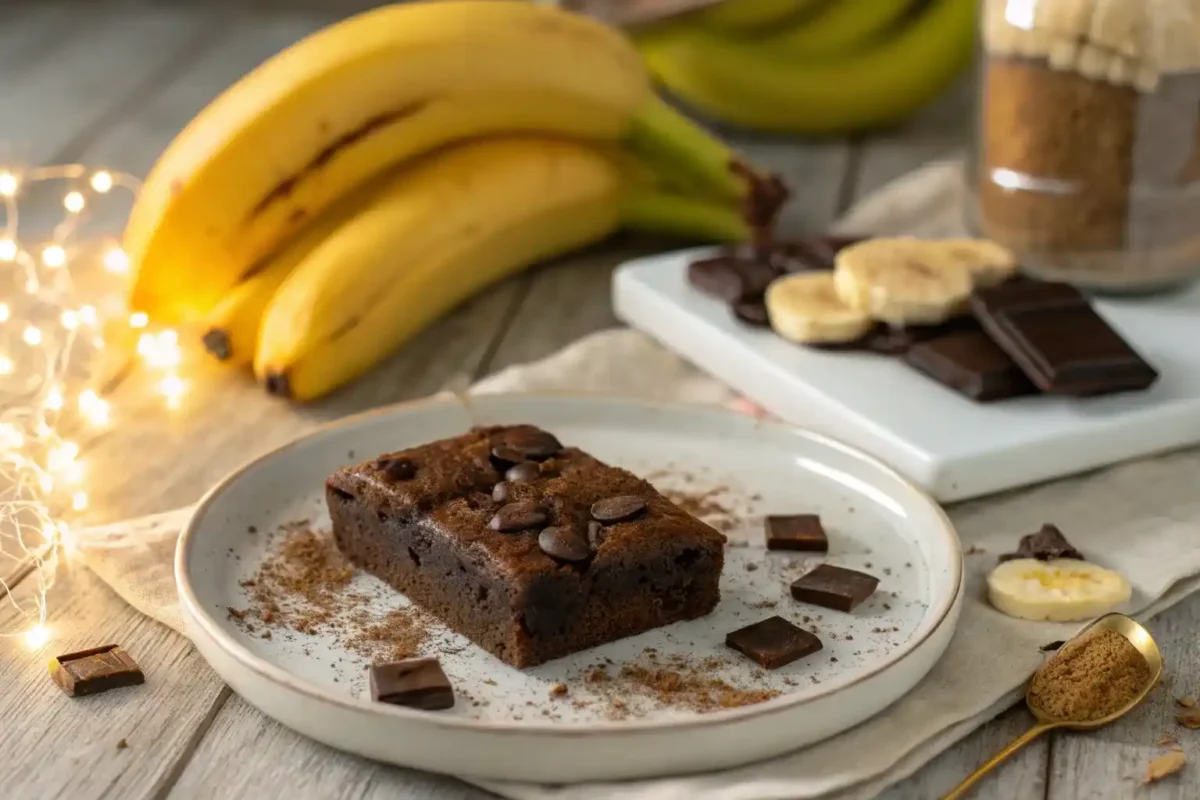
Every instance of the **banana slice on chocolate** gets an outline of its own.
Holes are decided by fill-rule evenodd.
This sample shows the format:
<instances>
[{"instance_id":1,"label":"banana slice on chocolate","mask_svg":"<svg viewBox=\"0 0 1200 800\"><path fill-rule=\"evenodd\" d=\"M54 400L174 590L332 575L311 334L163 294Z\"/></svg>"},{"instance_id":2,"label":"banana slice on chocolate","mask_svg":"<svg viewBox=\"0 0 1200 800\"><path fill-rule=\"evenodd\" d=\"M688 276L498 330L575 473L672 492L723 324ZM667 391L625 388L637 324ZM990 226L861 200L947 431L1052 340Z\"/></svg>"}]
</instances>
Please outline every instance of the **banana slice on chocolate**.
<instances>
[{"instance_id":1,"label":"banana slice on chocolate","mask_svg":"<svg viewBox=\"0 0 1200 800\"><path fill-rule=\"evenodd\" d=\"M838 296L846 305L864 312L874 319L898 326L937 324L962 312L965 302L973 287L971 272L943 243L907 238L877 238L845 248L837 254L833 280Z\"/></svg>"},{"instance_id":2,"label":"banana slice on chocolate","mask_svg":"<svg viewBox=\"0 0 1200 800\"><path fill-rule=\"evenodd\" d=\"M827 272L794 274L779 278L771 283L765 294L765 303L771 327L778 335L795 342L806 344L851 342L864 336L874 325L869 314L845 304L840 300L834 286L834 278Z\"/></svg>"},{"instance_id":3,"label":"banana slice on chocolate","mask_svg":"<svg viewBox=\"0 0 1200 800\"><path fill-rule=\"evenodd\" d=\"M1131 587L1124 577L1118 573L1088 562L1072 559L1042 561L1034 559L1016 559L999 564L987 577L989 603L1004 614L1025 620L1066 622L1088 620L1114 610L1130 599Z\"/></svg>"},{"instance_id":4,"label":"banana slice on chocolate","mask_svg":"<svg viewBox=\"0 0 1200 800\"><path fill-rule=\"evenodd\" d=\"M1019 267L1015 254L1006 247L987 239L953 239L929 242L939 247L931 250L936 258L937 248L944 249L947 258L965 266L969 271L974 287L984 288L1000 284L1015 276Z\"/></svg>"}]
</instances>

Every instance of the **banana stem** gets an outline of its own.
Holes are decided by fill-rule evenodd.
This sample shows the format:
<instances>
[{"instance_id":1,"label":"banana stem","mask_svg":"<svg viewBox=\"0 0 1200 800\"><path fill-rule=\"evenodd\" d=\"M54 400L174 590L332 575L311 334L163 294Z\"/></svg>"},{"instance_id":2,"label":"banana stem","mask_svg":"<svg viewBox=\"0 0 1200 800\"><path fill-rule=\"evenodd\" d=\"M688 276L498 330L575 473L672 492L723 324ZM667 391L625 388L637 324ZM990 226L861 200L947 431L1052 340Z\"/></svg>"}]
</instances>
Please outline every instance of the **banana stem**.
<instances>
[{"instance_id":1,"label":"banana stem","mask_svg":"<svg viewBox=\"0 0 1200 800\"><path fill-rule=\"evenodd\" d=\"M643 186L631 189L624 201L621 218L624 226L631 229L672 235L708 242L732 242L745 241L750 238L750 230L736 209L708 201L695 199Z\"/></svg>"},{"instance_id":2,"label":"banana stem","mask_svg":"<svg viewBox=\"0 0 1200 800\"><path fill-rule=\"evenodd\" d=\"M681 175L694 182L697 189L718 198L735 201L745 196L748 180L733 167L739 159L728 146L674 109L659 97L654 96L634 119L626 140L630 149L651 164L661 163L667 171Z\"/></svg>"}]
</instances>

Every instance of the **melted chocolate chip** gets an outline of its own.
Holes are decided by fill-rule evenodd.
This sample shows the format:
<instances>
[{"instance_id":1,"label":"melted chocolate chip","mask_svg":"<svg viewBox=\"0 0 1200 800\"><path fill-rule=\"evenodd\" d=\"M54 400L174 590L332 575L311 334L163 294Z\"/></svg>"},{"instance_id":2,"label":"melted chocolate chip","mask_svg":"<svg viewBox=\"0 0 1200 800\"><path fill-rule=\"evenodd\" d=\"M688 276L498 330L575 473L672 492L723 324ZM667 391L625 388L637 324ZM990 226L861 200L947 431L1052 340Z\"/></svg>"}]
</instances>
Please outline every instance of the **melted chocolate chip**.
<instances>
[{"instance_id":1,"label":"melted chocolate chip","mask_svg":"<svg viewBox=\"0 0 1200 800\"><path fill-rule=\"evenodd\" d=\"M491 453L491 459L500 470L506 470L512 466L527 460L525 456L520 452L510 447L503 445L499 445L492 448Z\"/></svg>"},{"instance_id":2,"label":"melted chocolate chip","mask_svg":"<svg viewBox=\"0 0 1200 800\"><path fill-rule=\"evenodd\" d=\"M545 431L531 426L509 428L503 435L503 446L519 454L522 460L529 460L540 461L553 457L562 451L563 447L557 438Z\"/></svg>"},{"instance_id":3,"label":"melted chocolate chip","mask_svg":"<svg viewBox=\"0 0 1200 800\"><path fill-rule=\"evenodd\" d=\"M537 479L540 475L540 470L537 463L531 461L527 461L515 465L509 468L505 474L505 480L510 483L528 483Z\"/></svg>"},{"instance_id":4,"label":"melted chocolate chip","mask_svg":"<svg viewBox=\"0 0 1200 800\"><path fill-rule=\"evenodd\" d=\"M502 481L498 483L493 487L492 494L492 499L494 502L501 503L507 502L510 495L510 489L507 483Z\"/></svg>"},{"instance_id":5,"label":"melted chocolate chip","mask_svg":"<svg viewBox=\"0 0 1200 800\"><path fill-rule=\"evenodd\" d=\"M640 497L629 495L606 498L591 505L591 514L593 518L603 523L612 523L632 519L642 513L646 506L645 501Z\"/></svg>"},{"instance_id":6,"label":"melted chocolate chip","mask_svg":"<svg viewBox=\"0 0 1200 800\"><path fill-rule=\"evenodd\" d=\"M556 559L571 562L586 560L590 554L590 549L587 541L573 528L566 526L553 526L542 529L538 537L538 545L543 552Z\"/></svg>"},{"instance_id":7,"label":"melted chocolate chip","mask_svg":"<svg viewBox=\"0 0 1200 800\"><path fill-rule=\"evenodd\" d=\"M544 525L547 519L546 511L534 502L525 502L511 503L500 508L493 517L489 524L490 529L502 532L516 532Z\"/></svg>"},{"instance_id":8,"label":"melted chocolate chip","mask_svg":"<svg viewBox=\"0 0 1200 800\"><path fill-rule=\"evenodd\" d=\"M588 542L593 549L599 549L607 537L606 531L601 523L595 520L590 520L587 527L588 537Z\"/></svg>"}]
</instances>

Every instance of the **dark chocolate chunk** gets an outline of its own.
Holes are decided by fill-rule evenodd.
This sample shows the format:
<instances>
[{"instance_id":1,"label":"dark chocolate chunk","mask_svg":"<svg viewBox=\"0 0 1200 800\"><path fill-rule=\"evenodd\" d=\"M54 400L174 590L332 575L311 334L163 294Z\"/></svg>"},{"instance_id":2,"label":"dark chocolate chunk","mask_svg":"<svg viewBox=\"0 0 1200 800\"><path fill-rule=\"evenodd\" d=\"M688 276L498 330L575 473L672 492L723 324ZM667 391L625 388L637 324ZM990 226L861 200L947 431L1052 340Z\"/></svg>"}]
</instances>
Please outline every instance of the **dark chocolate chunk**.
<instances>
[{"instance_id":1,"label":"dark chocolate chunk","mask_svg":"<svg viewBox=\"0 0 1200 800\"><path fill-rule=\"evenodd\" d=\"M564 449L561 443L554 435L533 426L517 426L507 430L503 437L503 445L519 454L522 460L542 461L558 455Z\"/></svg>"},{"instance_id":2,"label":"dark chocolate chunk","mask_svg":"<svg viewBox=\"0 0 1200 800\"><path fill-rule=\"evenodd\" d=\"M971 308L992 340L1010 356L1037 387L1045 392L1073 396L1085 396L1146 389L1156 381L1158 374L1093 308L1081 292L1066 284L1045 282L1019 281L977 291L971 297Z\"/></svg>"},{"instance_id":3,"label":"dark chocolate chunk","mask_svg":"<svg viewBox=\"0 0 1200 800\"><path fill-rule=\"evenodd\" d=\"M904 357L906 363L931 378L977 402L989 402L1037 393L1037 389L1013 359L981 330L951 334L915 344L909 348Z\"/></svg>"},{"instance_id":4,"label":"dark chocolate chunk","mask_svg":"<svg viewBox=\"0 0 1200 800\"><path fill-rule=\"evenodd\" d=\"M1085 560L1083 554L1073 546L1069 542L1054 524L1044 524L1039 531L1022 536L1019 542L1018 550L1014 553L1004 554L998 558L1002 562L1017 559L1034 559L1045 561L1056 559L1066 559Z\"/></svg>"},{"instance_id":5,"label":"dark chocolate chunk","mask_svg":"<svg viewBox=\"0 0 1200 800\"><path fill-rule=\"evenodd\" d=\"M492 492L492 499L494 502L501 503L507 502L510 494L510 488L506 482L501 481L494 485Z\"/></svg>"},{"instance_id":6,"label":"dark chocolate chunk","mask_svg":"<svg viewBox=\"0 0 1200 800\"><path fill-rule=\"evenodd\" d=\"M766 305L762 300L749 300L732 304L731 308L735 318L747 324L757 327L769 327L769 320Z\"/></svg>"},{"instance_id":7,"label":"dark chocolate chunk","mask_svg":"<svg viewBox=\"0 0 1200 800\"><path fill-rule=\"evenodd\" d=\"M489 523L491 529L502 532L514 532L539 527L545 524L547 517L545 510L534 502L528 502L509 503L498 510Z\"/></svg>"},{"instance_id":8,"label":"dark chocolate chunk","mask_svg":"<svg viewBox=\"0 0 1200 800\"><path fill-rule=\"evenodd\" d=\"M586 560L590 556L591 550L588 543L580 533L571 527L559 525L542 529L538 537L538 545L543 552L552 557L563 561L574 562Z\"/></svg>"},{"instance_id":9,"label":"dark chocolate chunk","mask_svg":"<svg viewBox=\"0 0 1200 800\"><path fill-rule=\"evenodd\" d=\"M440 710L453 707L455 699L452 686L436 658L419 658L397 662L372 665L369 669L369 680L371 696L374 701L424 710Z\"/></svg>"},{"instance_id":10,"label":"dark chocolate chunk","mask_svg":"<svg viewBox=\"0 0 1200 800\"><path fill-rule=\"evenodd\" d=\"M144 683L145 675L137 664L119 645L112 644L104 646L58 656L51 660L49 666L51 678L64 692L73 697L84 696Z\"/></svg>"},{"instance_id":11,"label":"dark chocolate chunk","mask_svg":"<svg viewBox=\"0 0 1200 800\"><path fill-rule=\"evenodd\" d=\"M803 237L777 244L772 252L772 263L781 270L790 273L814 271L830 271L834 269L836 255L844 248L862 241L863 237L839 236L826 236Z\"/></svg>"},{"instance_id":12,"label":"dark chocolate chunk","mask_svg":"<svg viewBox=\"0 0 1200 800\"><path fill-rule=\"evenodd\" d=\"M720 256L691 262L688 268L688 279L695 288L728 303L732 303L761 298L770 282L778 276L777 272L767 264L731 256Z\"/></svg>"},{"instance_id":13,"label":"dark chocolate chunk","mask_svg":"<svg viewBox=\"0 0 1200 800\"><path fill-rule=\"evenodd\" d=\"M780 616L773 616L727 634L726 645L748 657L766 669L776 669L822 649L822 643L815 635L796 626Z\"/></svg>"},{"instance_id":14,"label":"dark chocolate chunk","mask_svg":"<svg viewBox=\"0 0 1200 800\"><path fill-rule=\"evenodd\" d=\"M851 611L870 596L875 590L878 584L878 579L868 574L832 565L823 564L791 583L791 592L794 599L836 610L847 612Z\"/></svg>"},{"instance_id":15,"label":"dark chocolate chunk","mask_svg":"<svg viewBox=\"0 0 1200 800\"><path fill-rule=\"evenodd\" d=\"M1039 647L1039 652L1045 653L1057 651L1065 644L1065 640L1056 640Z\"/></svg>"},{"instance_id":16,"label":"dark chocolate chunk","mask_svg":"<svg viewBox=\"0 0 1200 800\"><path fill-rule=\"evenodd\" d=\"M828 540L818 515L808 514L798 515L777 515L767 516L765 520L766 544L768 550L785 550L819 552L828 552Z\"/></svg>"},{"instance_id":17,"label":"dark chocolate chunk","mask_svg":"<svg viewBox=\"0 0 1200 800\"><path fill-rule=\"evenodd\" d=\"M629 495L623 495L598 501L592 505L590 510L593 518L603 523L614 523L632 519L642 513L646 506L645 501L640 497Z\"/></svg>"},{"instance_id":18,"label":"dark chocolate chunk","mask_svg":"<svg viewBox=\"0 0 1200 800\"><path fill-rule=\"evenodd\" d=\"M409 459L403 458L380 458L377 465L387 479L391 481L407 481L415 477L417 473L417 465Z\"/></svg>"},{"instance_id":19,"label":"dark chocolate chunk","mask_svg":"<svg viewBox=\"0 0 1200 800\"><path fill-rule=\"evenodd\" d=\"M512 448L503 445L499 445L492 448L491 453L491 459L499 470L505 471L512 466L527 460L523 454Z\"/></svg>"},{"instance_id":20,"label":"dark chocolate chunk","mask_svg":"<svg viewBox=\"0 0 1200 800\"><path fill-rule=\"evenodd\" d=\"M528 483L537 479L540 475L539 465L535 462L527 461L515 465L509 468L505 474L505 480L510 483Z\"/></svg>"},{"instance_id":21,"label":"dark chocolate chunk","mask_svg":"<svg viewBox=\"0 0 1200 800\"><path fill-rule=\"evenodd\" d=\"M607 534L603 526L599 521L593 520L589 520L587 529L589 545L594 549L598 549L602 545L606 538Z\"/></svg>"}]
</instances>

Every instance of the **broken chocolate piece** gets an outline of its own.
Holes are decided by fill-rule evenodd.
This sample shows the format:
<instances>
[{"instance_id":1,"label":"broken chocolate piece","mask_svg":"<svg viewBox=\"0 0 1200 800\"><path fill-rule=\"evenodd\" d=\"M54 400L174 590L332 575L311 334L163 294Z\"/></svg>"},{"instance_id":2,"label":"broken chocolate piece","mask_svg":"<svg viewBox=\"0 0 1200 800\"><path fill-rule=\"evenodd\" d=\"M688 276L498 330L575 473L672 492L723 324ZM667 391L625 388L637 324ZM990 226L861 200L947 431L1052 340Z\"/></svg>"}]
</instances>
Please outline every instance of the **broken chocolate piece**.
<instances>
[{"instance_id":1,"label":"broken chocolate piece","mask_svg":"<svg viewBox=\"0 0 1200 800\"><path fill-rule=\"evenodd\" d=\"M775 669L822 649L822 643L815 635L796 626L780 616L773 616L727 634L726 645L748 657L766 669Z\"/></svg>"},{"instance_id":2,"label":"broken chocolate piece","mask_svg":"<svg viewBox=\"0 0 1200 800\"><path fill-rule=\"evenodd\" d=\"M769 327L769 318L765 303L760 299L733 303L731 307L734 317L742 322L755 327Z\"/></svg>"},{"instance_id":3,"label":"broken chocolate piece","mask_svg":"<svg viewBox=\"0 0 1200 800\"><path fill-rule=\"evenodd\" d=\"M826 564L822 564L796 580L791 585L791 592L794 599L839 611L850 612L869 597L875 590L879 582L877 578L868 574L845 568Z\"/></svg>"},{"instance_id":4,"label":"broken chocolate piece","mask_svg":"<svg viewBox=\"0 0 1200 800\"><path fill-rule=\"evenodd\" d=\"M92 649L61 655L50 660L49 667L51 678L68 696L79 697L145 683L145 675L135 661L119 645L111 644Z\"/></svg>"},{"instance_id":5,"label":"broken chocolate piece","mask_svg":"<svg viewBox=\"0 0 1200 800\"><path fill-rule=\"evenodd\" d=\"M1052 524L1044 524L1039 531L1021 537L1017 551L999 556L999 561L1003 562L1018 559L1036 559L1042 561L1061 559L1085 560L1083 554L1073 547L1057 527Z\"/></svg>"},{"instance_id":6,"label":"broken chocolate piece","mask_svg":"<svg viewBox=\"0 0 1200 800\"><path fill-rule=\"evenodd\" d=\"M1061 283L1018 281L974 292L971 299L971 309L993 341L1009 355L1036 386L1044 392L1073 396L1086 396L1147 389L1159 375L1092 307L1084 295L1073 287Z\"/></svg>"},{"instance_id":7,"label":"broken chocolate piece","mask_svg":"<svg viewBox=\"0 0 1200 800\"><path fill-rule=\"evenodd\" d=\"M371 697L374 701L424 710L440 710L454 706L454 691L437 658L429 657L413 659L397 662L372 665L369 669L369 680Z\"/></svg>"},{"instance_id":8,"label":"broken chocolate piece","mask_svg":"<svg viewBox=\"0 0 1200 800\"><path fill-rule=\"evenodd\" d=\"M1065 640L1055 640L1039 647L1039 652L1043 653L1054 652L1060 649L1065 644Z\"/></svg>"},{"instance_id":9,"label":"broken chocolate piece","mask_svg":"<svg viewBox=\"0 0 1200 800\"><path fill-rule=\"evenodd\" d=\"M688 280L696 288L727 303L738 303L749 300L761 299L771 281L778 277L778 272L765 263L729 256L719 256L691 262L688 267Z\"/></svg>"},{"instance_id":10,"label":"broken chocolate piece","mask_svg":"<svg viewBox=\"0 0 1200 800\"><path fill-rule=\"evenodd\" d=\"M815 552L828 552L828 540L818 515L810 514L767 516L765 520L766 544L768 550L785 550Z\"/></svg>"},{"instance_id":11,"label":"broken chocolate piece","mask_svg":"<svg viewBox=\"0 0 1200 800\"><path fill-rule=\"evenodd\" d=\"M1037 393L1037 389L1013 359L982 331L970 331L952 334L913 344L907 351L904 358L906 363L927 376L977 402L988 402Z\"/></svg>"}]
</instances>

